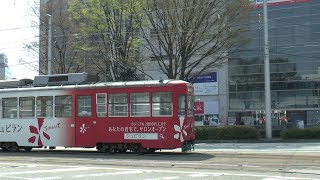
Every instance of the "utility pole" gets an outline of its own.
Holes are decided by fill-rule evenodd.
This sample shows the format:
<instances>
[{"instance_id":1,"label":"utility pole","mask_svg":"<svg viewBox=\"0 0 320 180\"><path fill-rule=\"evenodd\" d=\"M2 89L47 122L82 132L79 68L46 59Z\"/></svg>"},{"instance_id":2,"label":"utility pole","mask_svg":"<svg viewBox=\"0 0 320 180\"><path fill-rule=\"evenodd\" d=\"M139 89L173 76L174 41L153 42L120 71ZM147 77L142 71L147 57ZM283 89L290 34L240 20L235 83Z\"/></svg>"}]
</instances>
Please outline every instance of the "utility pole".
<instances>
[{"instance_id":1,"label":"utility pole","mask_svg":"<svg viewBox=\"0 0 320 180\"><path fill-rule=\"evenodd\" d=\"M47 74L50 75L51 75L52 71L52 16L49 14L45 14L49 17L48 20L48 26L49 24L48 31L48 67Z\"/></svg>"},{"instance_id":2,"label":"utility pole","mask_svg":"<svg viewBox=\"0 0 320 180\"><path fill-rule=\"evenodd\" d=\"M266 138L268 139L272 139L272 131L271 112L271 103L270 76L270 72L269 53L269 47L268 28L268 23L267 4L267 0L264 0L263 5L264 28L264 70L265 90L265 111L266 119L265 124Z\"/></svg>"},{"instance_id":3,"label":"utility pole","mask_svg":"<svg viewBox=\"0 0 320 180\"><path fill-rule=\"evenodd\" d=\"M113 68L115 67L114 62L115 58L113 57L116 57L116 53L115 40L111 33L109 33L109 36L111 41L112 51L111 60L110 69L113 82L117 81L115 79L115 75L114 70ZM115 11L111 10L111 14L113 18L115 15L114 16L114 12Z\"/></svg>"}]
</instances>

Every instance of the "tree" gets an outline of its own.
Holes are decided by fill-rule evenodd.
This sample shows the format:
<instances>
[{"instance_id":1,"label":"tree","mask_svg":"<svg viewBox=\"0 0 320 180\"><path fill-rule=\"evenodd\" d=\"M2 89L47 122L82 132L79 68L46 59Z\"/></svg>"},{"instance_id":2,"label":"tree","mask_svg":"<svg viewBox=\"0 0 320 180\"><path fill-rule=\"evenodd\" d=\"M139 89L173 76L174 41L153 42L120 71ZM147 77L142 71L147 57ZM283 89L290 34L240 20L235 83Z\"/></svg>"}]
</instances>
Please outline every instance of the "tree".
<instances>
[{"instance_id":1,"label":"tree","mask_svg":"<svg viewBox=\"0 0 320 180\"><path fill-rule=\"evenodd\" d=\"M35 0L31 6L31 11L35 17L36 16L39 21L34 21L32 26L39 27L39 41L35 41L25 44L25 49L31 54L39 54L39 69L38 67L39 74L47 74L48 70L47 68L48 62L48 18L47 14L51 15L52 19L52 73L55 74L67 73L76 72L83 72L85 67L85 59L77 49L77 45L80 40L75 34L73 28L70 24L70 19L66 17L67 7L66 0L58 0L56 1L50 1L45 4L41 5Z\"/></svg>"},{"instance_id":2,"label":"tree","mask_svg":"<svg viewBox=\"0 0 320 180\"><path fill-rule=\"evenodd\" d=\"M136 74L136 66L139 66L141 63L139 59L140 35L139 29L141 25L142 14L137 12L141 11L141 3L137 0L87 0L84 2L80 0L69 1L69 13L71 18L75 21L75 25L79 27L80 34L86 37L86 41L81 45L81 49L89 56L91 57L90 63L94 65L103 73L107 80L119 81L122 80L132 80L137 79Z\"/></svg>"},{"instance_id":3,"label":"tree","mask_svg":"<svg viewBox=\"0 0 320 180\"><path fill-rule=\"evenodd\" d=\"M246 41L246 39L239 35L246 30L247 23L241 23L247 16L249 5L249 0L157 0L145 0L143 10L149 21L150 32L146 26L142 26L143 37L146 43L146 48L149 50L161 69L162 72L172 79L180 79L185 80L207 72L224 63L228 56L228 49Z\"/></svg>"}]
</instances>

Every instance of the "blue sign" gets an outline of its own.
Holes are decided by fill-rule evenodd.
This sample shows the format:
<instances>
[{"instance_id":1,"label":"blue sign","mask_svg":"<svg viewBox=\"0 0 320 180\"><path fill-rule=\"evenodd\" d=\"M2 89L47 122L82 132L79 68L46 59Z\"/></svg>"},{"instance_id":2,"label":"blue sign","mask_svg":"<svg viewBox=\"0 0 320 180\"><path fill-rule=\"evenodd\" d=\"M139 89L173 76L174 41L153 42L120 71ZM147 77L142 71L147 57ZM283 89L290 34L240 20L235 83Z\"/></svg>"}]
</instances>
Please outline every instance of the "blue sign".
<instances>
[{"instance_id":1,"label":"blue sign","mask_svg":"<svg viewBox=\"0 0 320 180\"><path fill-rule=\"evenodd\" d=\"M212 72L206 75L196 76L198 77L193 78L188 80L188 82L193 83L200 83L213 82L217 82L217 72Z\"/></svg>"}]
</instances>

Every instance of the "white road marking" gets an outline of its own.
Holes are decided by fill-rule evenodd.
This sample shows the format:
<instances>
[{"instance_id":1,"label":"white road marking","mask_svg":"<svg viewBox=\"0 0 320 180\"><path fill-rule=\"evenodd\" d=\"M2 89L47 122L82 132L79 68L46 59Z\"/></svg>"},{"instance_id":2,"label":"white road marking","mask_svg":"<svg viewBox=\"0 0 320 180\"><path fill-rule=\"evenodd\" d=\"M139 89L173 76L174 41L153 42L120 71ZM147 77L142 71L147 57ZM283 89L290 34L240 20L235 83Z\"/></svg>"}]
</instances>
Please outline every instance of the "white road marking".
<instances>
[{"instance_id":1,"label":"white road marking","mask_svg":"<svg viewBox=\"0 0 320 180\"><path fill-rule=\"evenodd\" d=\"M210 175L206 174L192 174L188 176L192 177L208 177Z\"/></svg>"},{"instance_id":2,"label":"white road marking","mask_svg":"<svg viewBox=\"0 0 320 180\"><path fill-rule=\"evenodd\" d=\"M174 176L172 177L163 177L162 179L168 180L173 179L179 179L179 177Z\"/></svg>"},{"instance_id":3,"label":"white road marking","mask_svg":"<svg viewBox=\"0 0 320 180\"><path fill-rule=\"evenodd\" d=\"M242 167L246 167L259 168L262 166L248 165L241 165L225 164L209 164L203 163L187 162L178 162L172 161L174 162L170 162L170 164L179 165L198 165L205 166L203 165L208 166L216 166L223 167L221 166L232 167L237 167L241 166ZM143 162L145 164L168 164L168 162L164 161L160 161L154 162L156 161L150 161L140 160L140 162ZM126 162L130 163L131 162L135 162L135 163L138 161L120 161L122 162Z\"/></svg>"},{"instance_id":4,"label":"white road marking","mask_svg":"<svg viewBox=\"0 0 320 180\"><path fill-rule=\"evenodd\" d=\"M0 176L0 178L13 179L18 179L29 180L29 178L20 177L12 176Z\"/></svg>"},{"instance_id":5,"label":"white road marking","mask_svg":"<svg viewBox=\"0 0 320 180\"><path fill-rule=\"evenodd\" d=\"M146 179L144 180L169 180L174 179L178 179L181 177L173 176L171 177L162 177L158 178Z\"/></svg>"},{"instance_id":6,"label":"white road marking","mask_svg":"<svg viewBox=\"0 0 320 180\"><path fill-rule=\"evenodd\" d=\"M82 175L78 175L72 176L76 178L91 177L105 176L108 175L121 175L134 174L138 174L143 173L143 171L139 171L139 170L137 171L130 171L118 172L104 173L88 174Z\"/></svg>"},{"instance_id":7,"label":"white road marking","mask_svg":"<svg viewBox=\"0 0 320 180\"><path fill-rule=\"evenodd\" d=\"M167 173L186 174L184 175L193 174L207 174L210 176L222 176L220 175L229 176L251 177L268 178L278 179L282 179L285 177L281 176L273 176L261 174L248 174L244 173L240 174L236 173L221 173L199 172L190 172L174 170L157 170L149 169L127 168L123 168L101 167L97 167L91 166L93 167L75 166L51 165L43 164L37 164L38 166L49 167L58 167L62 168L62 167L67 168L69 169L57 169L47 170L29 171L25 171L9 173L0 173L0 177L4 175L26 174L46 173L55 172L62 172L75 171L96 170L113 170L135 172L139 171L147 173ZM287 176L286 179L290 179L309 180L320 180L320 179L309 178L305 178L291 177ZM13 165L17 166L18 165L24 166L28 165L32 165L33 164L21 163L0 163L0 164Z\"/></svg>"},{"instance_id":8,"label":"white road marking","mask_svg":"<svg viewBox=\"0 0 320 180\"><path fill-rule=\"evenodd\" d=\"M28 180L49 180L56 179L60 179L63 177L50 177L42 178L44 177L38 178L33 178L35 177L29 178L22 177L12 176L0 176L0 178L2 177L8 179L13 179Z\"/></svg>"},{"instance_id":9,"label":"white road marking","mask_svg":"<svg viewBox=\"0 0 320 180\"><path fill-rule=\"evenodd\" d=\"M297 180L301 178L296 178L292 179L294 178L289 178L289 179L285 177L281 178L265 178L261 180L292 180L296 179Z\"/></svg>"},{"instance_id":10,"label":"white road marking","mask_svg":"<svg viewBox=\"0 0 320 180\"><path fill-rule=\"evenodd\" d=\"M74 171L81 171L95 169L97 168L83 167L79 167L77 168L71 168L57 169L43 170L39 170L23 171L16 172L4 173L0 173L0 176L4 175L8 176L6 175L11 175L26 174L30 174L47 173L63 172Z\"/></svg>"},{"instance_id":11,"label":"white road marking","mask_svg":"<svg viewBox=\"0 0 320 180\"><path fill-rule=\"evenodd\" d=\"M208 166L215 166L224 167L222 166L229 167L240 167L238 166L247 167L255 168L259 168L262 166L248 165L243 165L225 164L209 164L205 163L187 162L181 162L173 161L169 163L171 164L178 165L191 165ZM155 162L155 161L144 160L132 161L124 160L120 162L127 163L132 163L143 162L145 164L168 164L168 162L166 161L159 161ZM39 165L27 164L29 166L37 166ZM52 166L56 166L54 165L43 165L48 167ZM1 164L5 164L7 165L11 163L0 163ZM111 160L107 160L104 162L113 161ZM117 162L119 162L118 159ZM61 167L60 165L59 167Z\"/></svg>"},{"instance_id":12,"label":"white road marking","mask_svg":"<svg viewBox=\"0 0 320 180\"><path fill-rule=\"evenodd\" d=\"M320 174L320 173L319 169L314 170L310 169L290 169L289 172L298 173L314 174Z\"/></svg>"},{"instance_id":13,"label":"white road marking","mask_svg":"<svg viewBox=\"0 0 320 180\"><path fill-rule=\"evenodd\" d=\"M30 180L49 180L56 179L60 179L63 177L48 177L44 178L42 177L40 178L30 178Z\"/></svg>"}]
</instances>

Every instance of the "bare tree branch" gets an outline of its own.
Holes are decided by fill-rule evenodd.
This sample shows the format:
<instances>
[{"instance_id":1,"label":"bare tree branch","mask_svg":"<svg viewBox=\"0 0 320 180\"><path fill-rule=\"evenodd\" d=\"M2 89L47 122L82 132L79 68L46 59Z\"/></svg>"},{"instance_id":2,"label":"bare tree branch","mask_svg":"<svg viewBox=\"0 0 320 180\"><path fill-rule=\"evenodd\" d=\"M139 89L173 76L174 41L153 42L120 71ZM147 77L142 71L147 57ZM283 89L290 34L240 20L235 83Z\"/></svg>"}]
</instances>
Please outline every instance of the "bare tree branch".
<instances>
[{"instance_id":1,"label":"bare tree branch","mask_svg":"<svg viewBox=\"0 0 320 180\"><path fill-rule=\"evenodd\" d=\"M226 61L228 54L228 49L233 47L238 43L242 43L246 42L238 35L246 29L245 24L247 23L242 24L241 21L246 20L249 5L247 0L211 0L207 1L191 0L145 0L143 10L150 23L146 26L142 26L141 31L145 40L147 49L150 51L157 61L160 68L169 78L176 79L188 79L211 70ZM147 28L151 28L150 36L147 33Z\"/></svg>"}]
</instances>

